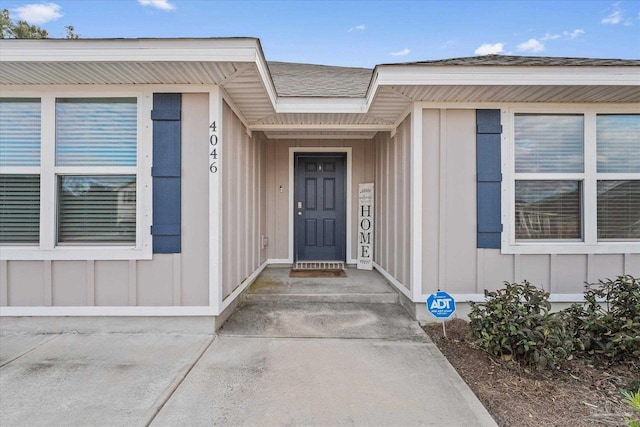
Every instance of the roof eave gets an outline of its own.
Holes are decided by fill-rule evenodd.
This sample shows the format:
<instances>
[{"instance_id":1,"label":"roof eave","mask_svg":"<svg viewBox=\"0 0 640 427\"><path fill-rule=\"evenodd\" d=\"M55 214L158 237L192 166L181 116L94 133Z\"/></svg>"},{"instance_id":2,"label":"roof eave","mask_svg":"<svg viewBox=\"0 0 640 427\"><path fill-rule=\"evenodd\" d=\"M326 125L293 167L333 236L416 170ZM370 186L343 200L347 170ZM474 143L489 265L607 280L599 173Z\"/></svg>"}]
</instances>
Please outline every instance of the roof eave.
<instances>
[{"instance_id":1,"label":"roof eave","mask_svg":"<svg viewBox=\"0 0 640 427\"><path fill-rule=\"evenodd\" d=\"M597 66L538 66L534 67L522 66L475 66L381 65L377 65L374 70L366 95L367 105L371 104L380 86L447 86L451 85L470 86L626 86L640 86L640 67L618 66L601 67Z\"/></svg>"}]
</instances>

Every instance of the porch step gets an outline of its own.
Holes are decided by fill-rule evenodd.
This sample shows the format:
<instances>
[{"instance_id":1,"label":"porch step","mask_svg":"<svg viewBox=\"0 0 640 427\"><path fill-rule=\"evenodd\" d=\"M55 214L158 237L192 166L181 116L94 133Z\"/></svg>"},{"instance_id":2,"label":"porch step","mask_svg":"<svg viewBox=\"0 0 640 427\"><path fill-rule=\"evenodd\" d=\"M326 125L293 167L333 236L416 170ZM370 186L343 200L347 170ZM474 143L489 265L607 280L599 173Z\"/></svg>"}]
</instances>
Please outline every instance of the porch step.
<instances>
[{"instance_id":1,"label":"porch step","mask_svg":"<svg viewBox=\"0 0 640 427\"><path fill-rule=\"evenodd\" d=\"M345 269L346 277L315 278L295 278L289 277L290 268L266 268L244 295L244 301L249 304L256 303L279 302L304 303L353 303L376 304L395 304L399 302L398 293L384 279L377 271L364 271L351 268Z\"/></svg>"},{"instance_id":2,"label":"porch step","mask_svg":"<svg viewBox=\"0 0 640 427\"><path fill-rule=\"evenodd\" d=\"M383 303L398 303L398 295L395 293L343 293L323 294L301 293L284 293L272 294L248 293L245 297L245 302L274 302L281 301L311 303L364 303L368 304Z\"/></svg>"},{"instance_id":3,"label":"porch step","mask_svg":"<svg viewBox=\"0 0 640 427\"><path fill-rule=\"evenodd\" d=\"M230 336L306 338L348 338L422 342L429 342L428 338L418 325L399 304L321 303L311 303L279 301L275 302L245 303L233 314L219 331L219 335Z\"/></svg>"}]
</instances>

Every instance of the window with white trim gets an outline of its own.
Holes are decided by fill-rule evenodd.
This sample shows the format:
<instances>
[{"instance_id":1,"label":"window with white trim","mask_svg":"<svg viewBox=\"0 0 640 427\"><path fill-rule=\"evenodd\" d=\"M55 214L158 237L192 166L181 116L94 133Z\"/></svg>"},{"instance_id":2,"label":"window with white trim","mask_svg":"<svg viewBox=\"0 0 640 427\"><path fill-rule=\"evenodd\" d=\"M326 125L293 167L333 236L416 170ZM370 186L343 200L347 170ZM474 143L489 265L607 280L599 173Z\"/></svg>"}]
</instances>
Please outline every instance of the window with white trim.
<instances>
[{"instance_id":1,"label":"window with white trim","mask_svg":"<svg viewBox=\"0 0 640 427\"><path fill-rule=\"evenodd\" d=\"M38 259L39 255L46 259L121 259L146 258L150 252L149 238L141 229L143 223L139 200L141 170L139 158L141 139L140 125L141 119L138 97L49 97L37 98L0 98L0 243L4 259Z\"/></svg>"},{"instance_id":2,"label":"window with white trim","mask_svg":"<svg viewBox=\"0 0 640 427\"><path fill-rule=\"evenodd\" d=\"M508 204L505 216L506 234L503 238L503 253L614 253L640 252L640 114L598 112L592 111L562 113L516 112L512 115L512 141L505 188Z\"/></svg>"}]
</instances>

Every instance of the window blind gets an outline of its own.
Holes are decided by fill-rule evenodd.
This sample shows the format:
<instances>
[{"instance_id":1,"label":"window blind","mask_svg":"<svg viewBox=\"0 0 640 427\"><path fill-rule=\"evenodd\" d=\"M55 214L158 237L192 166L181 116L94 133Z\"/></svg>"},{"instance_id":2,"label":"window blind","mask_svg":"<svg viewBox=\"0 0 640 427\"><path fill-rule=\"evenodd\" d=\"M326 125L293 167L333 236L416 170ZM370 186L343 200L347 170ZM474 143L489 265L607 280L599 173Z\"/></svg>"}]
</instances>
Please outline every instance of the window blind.
<instances>
[{"instance_id":1,"label":"window blind","mask_svg":"<svg viewBox=\"0 0 640 427\"><path fill-rule=\"evenodd\" d=\"M5 98L0 100L0 167L31 166L40 166L41 117L41 107L39 99L25 99Z\"/></svg>"},{"instance_id":2,"label":"window blind","mask_svg":"<svg viewBox=\"0 0 640 427\"><path fill-rule=\"evenodd\" d=\"M597 183L597 215L598 239L640 239L640 181L603 181Z\"/></svg>"},{"instance_id":3,"label":"window blind","mask_svg":"<svg viewBox=\"0 0 640 427\"><path fill-rule=\"evenodd\" d=\"M515 119L515 173L581 173L584 169L583 145L584 141L584 119L582 115L553 115L531 114L516 114Z\"/></svg>"},{"instance_id":4,"label":"window blind","mask_svg":"<svg viewBox=\"0 0 640 427\"><path fill-rule=\"evenodd\" d=\"M640 115L598 115L596 121L597 159L597 171L601 173L640 173Z\"/></svg>"},{"instance_id":5,"label":"window blind","mask_svg":"<svg viewBox=\"0 0 640 427\"><path fill-rule=\"evenodd\" d=\"M19 244L38 243L39 239L40 205L40 177L36 175L0 175L0 242Z\"/></svg>"},{"instance_id":6,"label":"window blind","mask_svg":"<svg viewBox=\"0 0 640 427\"><path fill-rule=\"evenodd\" d=\"M581 182L564 180L554 181L523 181L517 180L515 184L515 229L516 239L580 239L582 235L581 212Z\"/></svg>"},{"instance_id":7,"label":"window blind","mask_svg":"<svg viewBox=\"0 0 640 427\"><path fill-rule=\"evenodd\" d=\"M58 181L59 192L58 227L58 243L78 243L91 244L95 243L112 244L135 244L136 238L136 175L112 175L110 176L59 176Z\"/></svg>"},{"instance_id":8,"label":"window blind","mask_svg":"<svg viewBox=\"0 0 640 427\"><path fill-rule=\"evenodd\" d=\"M94 98L72 99L61 98L56 100L56 166L136 166L137 136L137 107L135 98Z\"/></svg>"}]
</instances>

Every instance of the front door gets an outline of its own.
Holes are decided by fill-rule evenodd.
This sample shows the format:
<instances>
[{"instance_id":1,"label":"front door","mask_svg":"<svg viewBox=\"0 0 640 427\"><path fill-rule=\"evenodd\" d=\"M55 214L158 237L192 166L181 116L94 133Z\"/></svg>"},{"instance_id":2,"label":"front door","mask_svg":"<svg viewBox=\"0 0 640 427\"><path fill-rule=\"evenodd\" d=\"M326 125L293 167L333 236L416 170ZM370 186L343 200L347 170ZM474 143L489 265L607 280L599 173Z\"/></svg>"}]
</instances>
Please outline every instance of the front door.
<instances>
[{"instance_id":1,"label":"front door","mask_svg":"<svg viewBox=\"0 0 640 427\"><path fill-rule=\"evenodd\" d=\"M295 155L294 218L294 241L296 261L315 260L328 260L345 261L346 229L346 214L345 155L335 154L302 154Z\"/></svg>"}]
</instances>

